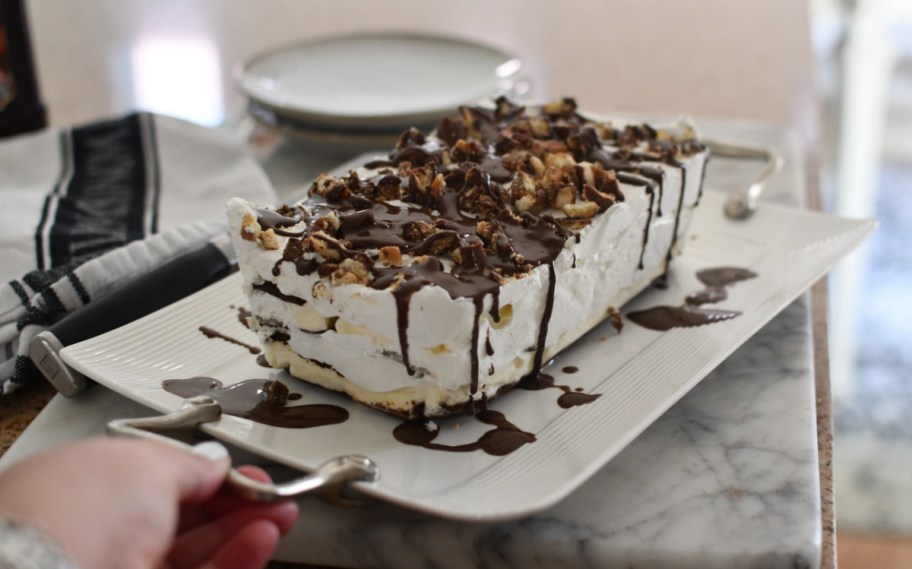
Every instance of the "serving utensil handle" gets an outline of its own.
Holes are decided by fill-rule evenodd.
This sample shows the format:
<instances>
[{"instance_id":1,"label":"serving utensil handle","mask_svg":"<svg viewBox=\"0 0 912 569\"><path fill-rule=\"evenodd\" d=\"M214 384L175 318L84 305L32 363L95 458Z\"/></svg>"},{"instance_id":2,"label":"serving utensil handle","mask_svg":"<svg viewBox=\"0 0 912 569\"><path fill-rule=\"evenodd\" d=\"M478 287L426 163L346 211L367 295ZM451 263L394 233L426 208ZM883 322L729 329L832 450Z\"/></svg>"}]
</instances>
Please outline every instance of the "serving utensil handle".
<instances>
[{"instance_id":1,"label":"serving utensil handle","mask_svg":"<svg viewBox=\"0 0 912 569\"><path fill-rule=\"evenodd\" d=\"M343 490L354 482L373 482L379 478L379 467L370 459L360 455L341 455L324 462L308 475L284 483L267 483L251 479L232 467L228 474L225 483L234 492L250 500L265 502L293 498L309 494L319 494L330 502L345 504L359 504L358 500L344 495ZM221 408L217 402L205 396L198 396L186 400L182 407L173 412L159 416L114 420L108 423L107 430L110 435L154 439L189 450L191 447L175 439L161 435L157 431L194 429L205 423L220 420Z\"/></svg>"}]
</instances>

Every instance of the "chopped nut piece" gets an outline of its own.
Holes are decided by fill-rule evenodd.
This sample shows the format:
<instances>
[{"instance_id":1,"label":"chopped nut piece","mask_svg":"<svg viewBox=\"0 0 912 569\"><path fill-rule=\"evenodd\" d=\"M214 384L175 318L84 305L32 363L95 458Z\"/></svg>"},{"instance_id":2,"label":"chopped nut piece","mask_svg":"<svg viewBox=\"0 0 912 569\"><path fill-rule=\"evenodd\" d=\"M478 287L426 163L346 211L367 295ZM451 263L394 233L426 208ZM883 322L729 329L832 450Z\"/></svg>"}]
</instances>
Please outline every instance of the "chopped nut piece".
<instances>
[{"instance_id":1,"label":"chopped nut piece","mask_svg":"<svg viewBox=\"0 0 912 569\"><path fill-rule=\"evenodd\" d=\"M572 218L587 219L596 215L599 211L599 206L597 203L589 201L585 201L566 205L562 208L565 214Z\"/></svg>"},{"instance_id":2,"label":"chopped nut piece","mask_svg":"<svg viewBox=\"0 0 912 569\"><path fill-rule=\"evenodd\" d=\"M539 138L550 138L552 131L550 121L540 117L530 119L529 123L531 127L532 134Z\"/></svg>"},{"instance_id":3,"label":"chopped nut piece","mask_svg":"<svg viewBox=\"0 0 912 569\"><path fill-rule=\"evenodd\" d=\"M445 186L445 179L442 174L438 173L431 184L430 189L431 193L434 198L439 200L442 195L443 189Z\"/></svg>"},{"instance_id":4,"label":"chopped nut piece","mask_svg":"<svg viewBox=\"0 0 912 569\"><path fill-rule=\"evenodd\" d=\"M613 328L619 333L622 331L623 325L623 321L620 313L617 308L613 307L608 307L607 313Z\"/></svg>"},{"instance_id":5,"label":"chopped nut piece","mask_svg":"<svg viewBox=\"0 0 912 569\"><path fill-rule=\"evenodd\" d=\"M463 254L461 250L457 248L452 251L451 254L454 263L458 266L464 266L464 261Z\"/></svg>"},{"instance_id":6,"label":"chopped nut piece","mask_svg":"<svg viewBox=\"0 0 912 569\"><path fill-rule=\"evenodd\" d=\"M451 149L451 155L453 159L458 162L463 162L467 161L478 162L482 160L486 153L485 147L478 140L472 140L468 141L464 139L458 141Z\"/></svg>"},{"instance_id":7,"label":"chopped nut piece","mask_svg":"<svg viewBox=\"0 0 912 569\"><path fill-rule=\"evenodd\" d=\"M492 238L495 226L490 221L482 220L477 223L476 228L476 235L477 235L486 241L490 241Z\"/></svg>"},{"instance_id":8,"label":"chopped nut piece","mask_svg":"<svg viewBox=\"0 0 912 569\"><path fill-rule=\"evenodd\" d=\"M585 185L583 189L583 194L586 199L597 204L599 212L604 211L616 203L617 199L613 194L598 191L593 187L589 185Z\"/></svg>"},{"instance_id":9,"label":"chopped nut piece","mask_svg":"<svg viewBox=\"0 0 912 569\"><path fill-rule=\"evenodd\" d=\"M541 177L541 186L546 189L555 188L564 185L566 174L565 169L555 166L550 166L546 168L544 175Z\"/></svg>"},{"instance_id":10,"label":"chopped nut piece","mask_svg":"<svg viewBox=\"0 0 912 569\"><path fill-rule=\"evenodd\" d=\"M582 174L582 180L583 184L587 184L592 186L596 186L595 174L593 164L589 162L582 162L578 165Z\"/></svg>"},{"instance_id":11,"label":"chopped nut piece","mask_svg":"<svg viewBox=\"0 0 912 569\"><path fill-rule=\"evenodd\" d=\"M561 153L568 153L569 149L566 143L560 140L545 140L540 142L541 145L547 153L552 153L556 154Z\"/></svg>"},{"instance_id":12,"label":"chopped nut piece","mask_svg":"<svg viewBox=\"0 0 912 569\"><path fill-rule=\"evenodd\" d=\"M439 255L456 247L458 243L458 238L455 232L449 231L442 231L429 236L421 245L421 253L431 255Z\"/></svg>"},{"instance_id":13,"label":"chopped nut piece","mask_svg":"<svg viewBox=\"0 0 912 569\"><path fill-rule=\"evenodd\" d=\"M332 281L334 285L345 284L367 284L374 278L370 271L370 266L364 262L371 262L367 259L363 259L347 258L340 263L337 270L332 273Z\"/></svg>"},{"instance_id":14,"label":"chopped nut piece","mask_svg":"<svg viewBox=\"0 0 912 569\"><path fill-rule=\"evenodd\" d=\"M268 381L263 384L262 392L266 403L272 406L279 407L284 407L288 401L290 390L283 382L272 380L272 381Z\"/></svg>"},{"instance_id":15,"label":"chopped nut piece","mask_svg":"<svg viewBox=\"0 0 912 569\"><path fill-rule=\"evenodd\" d=\"M279 248L280 244L277 236L272 228L270 228L265 231L261 232L259 236L259 240L262 245L265 249L271 250L275 250Z\"/></svg>"},{"instance_id":16,"label":"chopped nut piece","mask_svg":"<svg viewBox=\"0 0 912 569\"><path fill-rule=\"evenodd\" d=\"M341 227L341 223L336 210L332 210L322 217L316 220L313 225L316 230L321 230L330 233L334 233Z\"/></svg>"},{"instance_id":17,"label":"chopped nut piece","mask_svg":"<svg viewBox=\"0 0 912 569\"><path fill-rule=\"evenodd\" d=\"M563 153L557 153L549 155L546 159L545 164L546 168L557 168L561 169L566 167L575 166L576 163L571 154L565 152Z\"/></svg>"},{"instance_id":18,"label":"chopped nut piece","mask_svg":"<svg viewBox=\"0 0 912 569\"><path fill-rule=\"evenodd\" d=\"M556 117L568 117L573 115L576 111L577 106L575 100L572 98L567 97L557 101L543 105L542 110L543 113Z\"/></svg>"},{"instance_id":19,"label":"chopped nut piece","mask_svg":"<svg viewBox=\"0 0 912 569\"><path fill-rule=\"evenodd\" d=\"M529 162L536 176L542 176L545 172L545 166L541 159L536 156L530 156Z\"/></svg>"},{"instance_id":20,"label":"chopped nut piece","mask_svg":"<svg viewBox=\"0 0 912 569\"><path fill-rule=\"evenodd\" d=\"M365 264L358 260L351 258L349 258L342 261L339 266L339 269L354 274L360 278L366 278L370 276L369 268Z\"/></svg>"},{"instance_id":21,"label":"chopped nut piece","mask_svg":"<svg viewBox=\"0 0 912 569\"><path fill-rule=\"evenodd\" d=\"M325 278L331 276L338 268L338 264L331 262L324 262L317 267L317 273L321 278Z\"/></svg>"},{"instance_id":22,"label":"chopped nut piece","mask_svg":"<svg viewBox=\"0 0 912 569\"><path fill-rule=\"evenodd\" d=\"M468 129L463 121L457 118L449 117L445 117L438 126L437 131L438 136L448 144L451 145L455 144L458 140L468 137Z\"/></svg>"},{"instance_id":23,"label":"chopped nut piece","mask_svg":"<svg viewBox=\"0 0 912 569\"><path fill-rule=\"evenodd\" d=\"M479 239L475 239L453 250L451 254L456 264L468 269L475 269L485 265L485 252L483 242Z\"/></svg>"},{"instance_id":24,"label":"chopped nut piece","mask_svg":"<svg viewBox=\"0 0 912 569\"><path fill-rule=\"evenodd\" d=\"M330 237L323 232L316 232L310 237L309 241L315 252L328 261L336 262L341 259L341 244L336 240Z\"/></svg>"},{"instance_id":25,"label":"chopped nut piece","mask_svg":"<svg viewBox=\"0 0 912 569\"><path fill-rule=\"evenodd\" d=\"M313 251L310 239L304 240L296 238L292 238L287 241L283 254L283 259L293 261L301 258L304 253Z\"/></svg>"},{"instance_id":26,"label":"chopped nut piece","mask_svg":"<svg viewBox=\"0 0 912 569\"><path fill-rule=\"evenodd\" d=\"M428 187L433 180L436 172L433 165L427 165L423 167L410 170L408 174L410 189L416 190L420 192L426 192Z\"/></svg>"},{"instance_id":27,"label":"chopped nut piece","mask_svg":"<svg viewBox=\"0 0 912 569\"><path fill-rule=\"evenodd\" d=\"M319 196L324 198L331 203L338 203L350 196L351 192L342 180L327 174L321 174L310 188L309 193L312 196Z\"/></svg>"},{"instance_id":28,"label":"chopped nut piece","mask_svg":"<svg viewBox=\"0 0 912 569\"><path fill-rule=\"evenodd\" d=\"M519 211L524 212L536 213L544 209L544 200L538 199L533 195L527 195L522 197L515 202L516 207Z\"/></svg>"},{"instance_id":29,"label":"chopped nut piece","mask_svg":"<svg viewBox=\"0 0 912 569\"><path fill-rule=\"evenodd\" d=\"M402 148L411 145L420 145L424 144L426 139L424 133L413 127L403 132L397 142L396 148Z\"/></svg>"},{"instance_id":30,"label":"chopped nut piece","mask_svg":"<svg viewBox=\"0 0 912 569\"><path fill-rule=\"evenodd\" d=\"M435 232L435 227L427 222L421 221L414 221L403 224L403 237L410 242L418 242L422 241Z\"/></svg>"},{"instance_id":31,"label":"chopped nut piece","mask_svg":"<svg viewBox=\"0 0 912 569\"><path fill-rule=\"evenodd\" d=\"M388 175L377 180L375 184L374 193L372 197L373 201L384 201L401 199L403 191L401 179L396 175Z\"/></svg>"},{"instance_id":32,"label":"chopped nut piece","mask_svg":"<svg viewBox=\"0 0 912 569\"><path fill-rule=\"evenodd\" d=\"M400 248L395 246L387 246L379 249L379 254L380 260L388 265L397 267L402 266L403 262Z\"/></svg>"},{"instance_id":33,"label":"chopped nut piece","mask_svg":"<svg viewBox=\"0 0 912 569\"><path fill-rule=\"evenodd\" d=\"M566 205L573 204L576 200L576 189L570 186L562 186L555 194L551 204L553 208L561 209Z\"/></svg>"},{"instance_id":34,"label":"chopped nut piece","mask_svg":"<svg viewBox=\"0 0 912 569\"><path fill-rule=\"evenodd\" d=\"M532 177L524 172L519 172L510 185L510 190L511 198L514 202L524 197L529 196L534 197L538 190Z\"/></svg>"},{"instance_id":35,"label":"chopped nut piece","mask_svg":"<svg viewBox=\"0 0 912 569\"><path fill-rule=\"evenodd\" d=\"M502 156L502 162L505 168L506 168L512 172L518 172L522 171L527 172L532 172L532 168L530 162L529 162L531 155L527 150L512 150Z\"/></svg>"},{"instance_id":36,"label":"chopped nut piece","mask_svg":"<svg viewBox=\"0 0 912 569\"><path fill-rule=\"evenodd\" d=\"M339 286L351 284L364 284L362 279L353 273L344 271L338 268L336 271L332 273L332 282L333 286Z\"/></svg>"},{"instance_id":37,"label":"chopped nut piece","mask_svg":"<svg viewBox=\"0 0 912 569\"><path fill-rule=\"evenodd\" d=\"M615 201L623 201L623 195L620 191L620 187L614 170L606 170L597 164L593 166L592 171L596 182L592 185L601 192L615 195Z\"/></svg>"},{"instance_id":38,"label":"chopped nut piece","mask_svg":"<svg viewBox=\"0 0 912 569\"><path fill-rule=\"evenodd\" d=\"M244 240L251 241L256 241L260 231L260 226L253 214L248 214L242 219L241 232L241 236Z\"/></svg>"}]
</instances>

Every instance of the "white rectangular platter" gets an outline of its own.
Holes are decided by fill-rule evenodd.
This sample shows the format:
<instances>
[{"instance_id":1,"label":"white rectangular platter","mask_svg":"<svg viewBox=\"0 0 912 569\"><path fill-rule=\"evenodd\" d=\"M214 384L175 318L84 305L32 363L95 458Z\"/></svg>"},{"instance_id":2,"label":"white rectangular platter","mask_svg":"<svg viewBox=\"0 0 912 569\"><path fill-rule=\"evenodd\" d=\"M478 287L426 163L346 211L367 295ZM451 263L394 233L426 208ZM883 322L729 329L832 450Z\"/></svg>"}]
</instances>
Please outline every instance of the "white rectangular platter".
<instances>
[{"instance_id":1,"label":"white rectangular platter","mask_svg":"<svg viewBox=\"0 0 912 569\"><path fill-rule=\"evenodd\" d=\"M873 221L850 220L764 203L755 216L745 221L730 221L721 214L724 195L707 191L695 220L692 239L674 263L665 289L650 289L632 301L624 311L661 305L681 305L687 295L702 288L695 275L698 270L725 266L752 269L758 276L730 287L728 300L713 307L739 311L743 314L728 321L655 333L626 320L620 335L606 322L563 352L547 370L559 383L602 395L590 404L563 410L557 404L558 390L528 391L516 390L489 404L520 428L535 435L537 440L504 457L481 452L451 453L400 444L391 433L401 421L293 379L284 372L262 368L246 348L203 336L201 325L254 345L257 338L239 322L238 309L246 304L237 274L158 312L109 333L63 349L62 356L69 365L123 395L164 413L179 408L183 399L162 390L162 380L205 376L228 384L252 378L277 377L303 397L293 404L330 403L347 408L351 417L344 423L305 430L276 428L229 416L203 427L213 435L281 463L308 471L335 455L355 453L369 456L379 465L381 476L377 482L357 484L360 491L410 508L455 519L495 521L528 515L557 503L598 470L731 353L830 268L874 229ZM453 444L475 440L490 427L468 416L439 421L438 443ZM563 373L571 365L580 371Z\"/></svg>"}]
</instances>

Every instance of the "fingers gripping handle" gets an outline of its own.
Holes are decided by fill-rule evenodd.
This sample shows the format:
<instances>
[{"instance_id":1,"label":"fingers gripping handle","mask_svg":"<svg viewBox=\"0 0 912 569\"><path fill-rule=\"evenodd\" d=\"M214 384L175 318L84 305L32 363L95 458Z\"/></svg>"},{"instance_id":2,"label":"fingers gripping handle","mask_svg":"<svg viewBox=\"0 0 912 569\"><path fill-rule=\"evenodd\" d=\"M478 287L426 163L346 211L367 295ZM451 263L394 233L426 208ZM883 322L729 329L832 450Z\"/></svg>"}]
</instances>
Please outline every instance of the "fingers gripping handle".
<instances>
[{"instance_id":1,"label":"fingers gripping handle","mask_svg":"<svg viewBox=\"0 0 912 569\"><path fill-rule=\"evenodd\" d=\"M246 498L256 501L267 502L312 494L320 494L331 502L350 504L357 503L341 493L351 482L373 482L379 478L379 469L373 461L366 457L358 455L342 455L328 460L306 476L278 484L261 482L250 478L233 468L229 472L225 482L233 491ZM179 429L196 428L202 424L218 420L221 416L221 409L217 402L207 397L199 396L187 400L181 408L169 414L154 417L113 420L108 425L108 434L158 440L187 449L191 447L176 440L157 433L156 431Z\"/></svg>"}]
</instances>

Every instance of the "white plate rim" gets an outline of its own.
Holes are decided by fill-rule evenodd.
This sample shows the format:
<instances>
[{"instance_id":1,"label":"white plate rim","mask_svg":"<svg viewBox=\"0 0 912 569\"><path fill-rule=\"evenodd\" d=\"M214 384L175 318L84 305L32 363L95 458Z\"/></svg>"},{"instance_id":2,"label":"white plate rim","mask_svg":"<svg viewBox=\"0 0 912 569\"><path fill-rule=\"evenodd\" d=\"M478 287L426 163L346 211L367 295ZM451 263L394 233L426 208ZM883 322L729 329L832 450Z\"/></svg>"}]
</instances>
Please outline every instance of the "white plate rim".
<instances>
[{"instance_id":1,"label":"white plate rim","mask_svg":"<svg viewBox=\"0 0 912 569\"><path fill-rule=\"evenodd\" d=\"M499 78L502 84L492 92L480 92L476 100L462 101L463 104L473 104L482 99L495 97L500 94L508 94L513 83L523 75L524 62L517 54L502 47L463 37L407 31L351 33L318 37L313 39L283 45L259 53L234 67L233 74L236 85L241 92L259 104L279 114L283 114L303 122L308 122L318 128L393 129L406 128L414 123L425 124L433 123L460 103L456 102L451 106L388 114L352 113L325 113L294 104L256 88L250 80L253 68L274 57L298 50L343 41L347 39L384 41L393 40L411 40L421 42L437 42L487 51L501 56L505 63L514 62L511 72Z\"/></svg>"}]
</instances>

